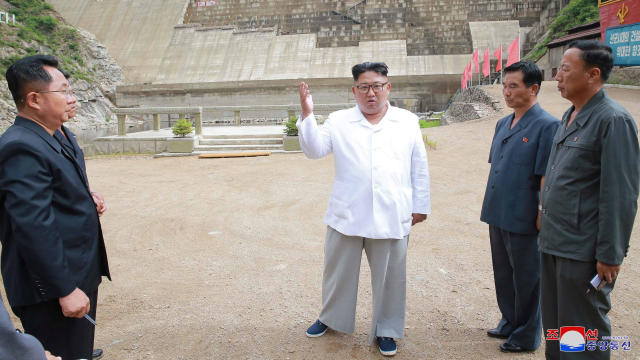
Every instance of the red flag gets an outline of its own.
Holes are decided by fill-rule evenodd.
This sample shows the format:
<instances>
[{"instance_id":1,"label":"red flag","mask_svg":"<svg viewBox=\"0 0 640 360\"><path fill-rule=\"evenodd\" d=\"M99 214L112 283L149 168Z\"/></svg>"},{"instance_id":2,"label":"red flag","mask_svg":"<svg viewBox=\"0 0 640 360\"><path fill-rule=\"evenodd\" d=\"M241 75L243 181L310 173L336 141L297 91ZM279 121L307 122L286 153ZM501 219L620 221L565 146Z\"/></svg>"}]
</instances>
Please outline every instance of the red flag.
<instances>
[{"instance_id":1,"label":"red flag","mask_svg":"<svg viewBox=\"0 0 640 360\"><path fill-rule=\"evenodd\" d=\"M496 68L496 72L500 71L502 68L502 50L501 45L494 53L494 57L498 60L497 63Z\"/></svg>"},{"instance_id":2,"label":"red flag","mask_svg":"<svg viewBox=\"0 0 640 360\"><path fill-rule=\"evenodd\" d=\"M490 65L489 52L489 48L487 48L484 54L483 59L483 66L482 70L483 74L484 77L488 77L490 74Z\"/></svg>"},{"instance_id":3,"label":"red flag","mask_svg":"<svg viewBox=\"0 0 640 360\"><path fill-rule=\"evenodd\" d=\"M465 71L466 79L467 81L471 79L472 79L472 66L471 62L466 66Z\"/></svg>"},{"instance_id":4,"label":"red flag","mask_svg":"<svg viewBox=\"0 0 640 360\"><path fill-rule=\"evenodd\" d=\"M474 67L474 69L473 73L479 73L478 54L479 56L477 48L476 51L473 53L472 60Z\"/></svg>"},{"instance_id":5,"label":"red flag","mask_svg":"<svg viewBox=\"0 0 640 360\"><path fill-rule=\"evenodd\" d=\"M466 89L467 85L468 78L467 77L467 70L468 66L464 66L466 67L464 68L461 80L461 88L462 90Z\"/></svg>"},{"instance_id":6,"label":"red flag","mask_svg":"<svg viewBox=\"0 0 640 360\"><path fill-rule=\"evenodd\" d=\"M507 61L506 66L510 66L510 65L519 61L520 60L519 47L519 39L517 36L516 39L509 45L508 50L508 57Z\"/></svg>"}]
</instances>

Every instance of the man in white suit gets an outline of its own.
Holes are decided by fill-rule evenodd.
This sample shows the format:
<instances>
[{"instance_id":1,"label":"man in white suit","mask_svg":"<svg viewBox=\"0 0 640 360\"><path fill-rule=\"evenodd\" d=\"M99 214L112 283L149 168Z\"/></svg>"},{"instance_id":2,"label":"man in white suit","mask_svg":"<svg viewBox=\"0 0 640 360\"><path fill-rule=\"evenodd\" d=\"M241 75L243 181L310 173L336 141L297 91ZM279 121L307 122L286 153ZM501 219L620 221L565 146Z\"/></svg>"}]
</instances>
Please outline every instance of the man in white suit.
<instances>
[{"instance_id":1,"label":"man in white suit","mask_svg":"<svg viewBox=\"0 0 640 360\"><path fill-rule=\"evenodd\" d=\"M410 226L425 220L430 211L429 176L426 152L419 127L418 117L410 112L390 105L387 100L391 86L387 77L388 67L383 63L365 63L353 66L352 72L355 83L352 89L358 106L332 113L322 126L318 126L313 113L313 102L308 86L303 82L300 86L300 97L303 113L297 124L301 147L308 158L317 159L333 152L335 159L335 180L325 219L328 226L326 235L322 298L322 309L318 319L305 333L310 337L322 336L329 328L344 333L354 332L356 300L361 256L364 247L370 265L373 291L373 316L369 342L375 337L381 353L388 356L395 355L397 348L394 338L403 338L406 296L406 255Z\"/></svg>"}]
</instances>

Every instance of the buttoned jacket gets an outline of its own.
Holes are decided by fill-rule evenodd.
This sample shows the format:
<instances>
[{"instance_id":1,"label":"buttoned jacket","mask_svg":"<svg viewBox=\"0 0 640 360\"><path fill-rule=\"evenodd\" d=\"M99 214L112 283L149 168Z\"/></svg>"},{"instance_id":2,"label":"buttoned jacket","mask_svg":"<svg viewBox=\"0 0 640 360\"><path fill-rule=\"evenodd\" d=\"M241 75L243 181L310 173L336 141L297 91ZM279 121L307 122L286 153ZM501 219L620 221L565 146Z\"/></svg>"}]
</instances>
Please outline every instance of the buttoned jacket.
<instances>
[{"instance_id":1,"label":"buttoned jacket","mask_svg":"<svg viewBox=\"0 0 640 360\"><path fill-rule=\"evenodd\" d=\"M73 155L42 127L33 121L18 116L15 122L0 138L0 240L2 244L1 266L3 279L9 303L12 307L26 306L66 296L76 288L88 293L97 289L102 275L109 276L107 257L98 214L90 192L82 152L72 135L68 140L78 156ZM67 129L65 133L71 135Z\"/></svg>"},{"instance_id":2,"label":"buttoned jacket","mask_svg":"<svg viewBox=\"0 0 640 360\"><path fill-rule=\"evenodd\" d=\"M305 119L299 119L297 123L301 148L307 157L317 159L333 153L335 164L335 179L324 221L328 225L345 235L379 239L400 239L409 234L413 213L430 214L429 172L426 151L420 130L417 116L406 110L390 106L379 124L372 125L368 122L357 106L332 113L322 126L318 126L313 113Z\"/></svg>"},{"instance_id":3,"label":"buttoned jacket","mask_svg":"<svg viewBox=\"0 0 640 360\"><path fill-rule=\"evenodd\" d=\"M491 166L481 213L481 220L489 224L510 232L521 234L537 234L536 221L538 212L537 208L539 201L540 181L545 172L553 138L560 122L536 103L526 112L512 129L511 124L515 114L510 114L497 122L489 157Z\"/></svg>"},{"instance_id":4,"label":"buttoned jacket","mask_svg":"<svg viewBox=\"0 0 640 360\"><path fill-rule=\"evenodd\" d=\"M555 135L547 167L545 183L542 193L542 213L539 243L541 251L554 255L581 261L591 261L598 260L607 264L621 264L626 255L637 209L640 167L640 153L638 141L638 129L631 115L620 105L611 99L601 90L588 101L576 116L572 123L567 127L571 114L575 110L573 106L564 114L561 125Z\"/></svg>"}]
</instances>

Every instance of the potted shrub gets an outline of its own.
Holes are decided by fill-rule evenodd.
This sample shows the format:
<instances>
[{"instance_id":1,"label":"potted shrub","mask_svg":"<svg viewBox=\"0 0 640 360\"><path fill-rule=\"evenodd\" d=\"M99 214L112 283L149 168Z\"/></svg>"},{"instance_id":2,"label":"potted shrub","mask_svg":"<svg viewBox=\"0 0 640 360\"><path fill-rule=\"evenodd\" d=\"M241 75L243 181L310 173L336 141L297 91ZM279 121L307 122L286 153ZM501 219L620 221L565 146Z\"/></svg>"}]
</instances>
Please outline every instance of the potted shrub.
<instances>
[{"instance_id":1,"label":"potted shrub","mask_svg":"<svg viewBox=\"0 0 640 360\"><path fill-rule=\"evenodd\" d=\"M297 151L301 150L298 138L298 130L296 126L297 118L296 116L290 116L288 120L285 123L285 129L284 131L285 135L283 139L283 147L285 151Z\"/></svg>"},{"instance_id":2,"label":"potted shrub","mask_svg":"<svg viewBox=\"0 0 640 360\"><path fill-rule=\"evenodd\" d=\"M183 118L178 120L173 126L172 131L175 136L174 138L167 139L168 152L173 153L189 153L193 152L194 144L194 138L190 136L193 131L192 122Z\"/></svg>"}]
</instances>

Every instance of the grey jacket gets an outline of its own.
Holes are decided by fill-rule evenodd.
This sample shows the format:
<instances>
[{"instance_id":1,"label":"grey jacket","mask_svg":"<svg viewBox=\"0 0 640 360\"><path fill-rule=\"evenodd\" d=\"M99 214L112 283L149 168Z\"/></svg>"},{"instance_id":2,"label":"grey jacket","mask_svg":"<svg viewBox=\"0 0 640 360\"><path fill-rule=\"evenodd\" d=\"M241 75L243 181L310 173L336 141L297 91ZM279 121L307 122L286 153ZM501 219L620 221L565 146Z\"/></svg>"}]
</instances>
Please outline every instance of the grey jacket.
<instances>
[{"instance_id":1,"label":"grey jacket","mask_svg":"<svg viewBox=\"0 0 640 360\"><path fill-rule=\"evenodd\" d=\"M44 349L37 339L29 335L17 333L4 306L1 295L0 297L0 359L5 360L46 360Z\"/></svg>"},{"instance_id":2,"label":"grey jacket","mask_svg":"<svg viewBox=\"0 0 640 360\"><path fill-rule=\"evenodd\" d=\"M640 157L637 126L629 113L620 104L610 99L603 89L589 100L567 129L567 123L574 109L573 105L565 114L554 138L546 172L546 180L541 194L543 206L539 242L541 252L581 261L599 261L609 264L620 265L626 255L636 212L639 187Z\"/></svg>"}]
</instances>

